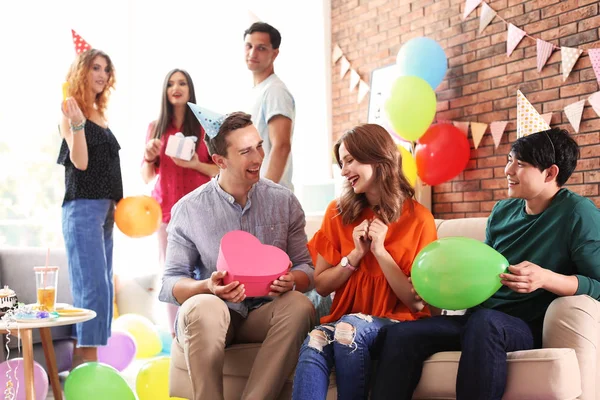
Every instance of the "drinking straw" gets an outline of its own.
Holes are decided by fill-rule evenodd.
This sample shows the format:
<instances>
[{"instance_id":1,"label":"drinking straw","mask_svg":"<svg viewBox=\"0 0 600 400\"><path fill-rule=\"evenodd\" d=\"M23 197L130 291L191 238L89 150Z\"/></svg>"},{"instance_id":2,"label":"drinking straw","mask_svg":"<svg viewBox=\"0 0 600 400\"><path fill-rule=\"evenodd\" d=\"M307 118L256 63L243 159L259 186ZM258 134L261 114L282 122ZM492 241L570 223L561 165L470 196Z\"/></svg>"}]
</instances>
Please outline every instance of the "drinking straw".
<instances>
[{"instance_id":1,"label":"drinking straw","mask_svg":"<svg viewBox=\"0 0 600 400\"><path fill-rule=\"evenodd\" d=\"M43 283L44 289L47 288L47 272L49 264L50 249L48 246L47 251L45 267L43 275Z\"/></svg>"}]
</instances>

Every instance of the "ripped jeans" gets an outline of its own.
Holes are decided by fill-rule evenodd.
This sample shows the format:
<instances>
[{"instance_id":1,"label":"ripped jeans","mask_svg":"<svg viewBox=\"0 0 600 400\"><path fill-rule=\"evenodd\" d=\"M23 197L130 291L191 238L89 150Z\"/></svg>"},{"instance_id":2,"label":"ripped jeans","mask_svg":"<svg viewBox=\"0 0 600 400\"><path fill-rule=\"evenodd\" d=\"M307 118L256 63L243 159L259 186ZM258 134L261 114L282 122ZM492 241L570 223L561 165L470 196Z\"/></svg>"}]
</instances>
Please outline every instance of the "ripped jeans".
<instances>
[{"instance_id":1,"label":"ripped jeans","mask_svg":"<svg viewBox=\"0 0 600 400\"><path fill-rule=\"evenodd\" d=\"M311 332L302 345L293 383L293 400L300 400L307 399L314 400L326 399L331 371L335 365L338 399L368 399L371 358L371 353L380 329L385 326L396 322L391 320L362 314L349 314L342 317L339 321L318 326Z\"/></svg>"}]
</instances>

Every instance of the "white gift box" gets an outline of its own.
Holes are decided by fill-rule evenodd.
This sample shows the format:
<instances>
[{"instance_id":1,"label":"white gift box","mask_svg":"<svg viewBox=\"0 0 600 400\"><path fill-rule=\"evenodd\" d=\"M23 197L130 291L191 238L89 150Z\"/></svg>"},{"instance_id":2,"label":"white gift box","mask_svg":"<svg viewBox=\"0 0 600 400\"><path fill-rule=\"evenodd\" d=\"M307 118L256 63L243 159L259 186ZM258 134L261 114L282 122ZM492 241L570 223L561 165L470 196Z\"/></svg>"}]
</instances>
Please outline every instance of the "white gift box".
<instances>
[{"instance_id":1,"label":"white gift box","mask_svg":"<svg viewBox=\"0 0 600 400\"><path fill-rule=\"evenodd\" d=\"M185 137L180 131L174 135L170 136L168 140L167 145L165 152L167 156L175 157L187 161L191 160L196 149L197 136L191 136Z\"/></svg>"}]
</instances>

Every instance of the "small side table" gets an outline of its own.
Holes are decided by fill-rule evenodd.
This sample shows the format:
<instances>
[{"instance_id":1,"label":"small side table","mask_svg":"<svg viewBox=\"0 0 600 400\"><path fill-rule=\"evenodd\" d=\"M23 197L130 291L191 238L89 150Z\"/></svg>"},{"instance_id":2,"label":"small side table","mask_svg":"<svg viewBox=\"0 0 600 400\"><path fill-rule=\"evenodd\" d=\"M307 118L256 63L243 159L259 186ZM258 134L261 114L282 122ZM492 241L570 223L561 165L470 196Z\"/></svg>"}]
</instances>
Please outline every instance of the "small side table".
<instances>
[{"instance_id":1,"label":"small side table","mask_svg":"<svg viewBox=\"0 0 600 400\"><path fill-rule=\"evenodd\" d=\"M51 332L51 328L57 326L70 325L90 320L96 317L96 313L91 310L87 310L86 314L76 316L62 317L49 321L35 321L23 323L19 322L11 322L7 325L4 321L0 321L0 333L4 334L8 333L7 329L11 330L11 335L16 337L19 333L22 341L25 383L24 388L26 394L26 400L35 400L34 378L34 367L33 344L32 335L33 329L39 329L50 381L55 400L63 400L61 386L59 380L57 367Z\"/></svg>"}]
</instances>

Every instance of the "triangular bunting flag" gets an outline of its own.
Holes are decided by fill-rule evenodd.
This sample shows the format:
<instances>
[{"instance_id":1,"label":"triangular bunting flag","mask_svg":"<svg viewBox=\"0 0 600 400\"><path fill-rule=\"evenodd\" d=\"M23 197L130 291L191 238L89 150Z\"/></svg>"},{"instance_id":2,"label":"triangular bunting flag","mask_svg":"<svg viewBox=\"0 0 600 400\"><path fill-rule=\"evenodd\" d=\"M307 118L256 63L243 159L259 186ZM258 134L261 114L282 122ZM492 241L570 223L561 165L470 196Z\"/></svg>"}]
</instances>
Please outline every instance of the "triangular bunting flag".
<instances>
[{"instance_id":1,"label":"triangular bunting flag","mask_svg":"<svg viewBox=\"0 0 600 400\"><path fill-rule=\"evenodd\" d=\"M364 98L369 91L370 89L369 85L367 84L362 80L361 79L359 83L358 94L357 103L361 103Z\"/></svg>"},{"instance_id":2,"label":"triangular bunting flag","mask_svg":"<svg viewBox=\"0 0 600 400\"><path fill-rule=\"evenodd\" d=\"M477 149L487 129L488 124L484 123L476 122L472 122L471 125L471 130L475 149Z\"/></svg>"},{"instance_id":3,"label":"triangular bunting flag","mask_svg":"<svg viewBox=\"0 0 600 400\"><path fill-rule=\"evenodd\" d=\"M466 136L468 137L468 133L470 121L452 121L453 125L463 132L465 135Z\"/></svg>"},{"instance_id":4,"label":"triangular bunting flag","mask_svg":"<svg viewBox=\"0 0 600 400\"><path fill-rule=\"evenodd\" d=\"M340 74L340 78L343 78L350 68L350 64L348 60L347 60L345 56L342 56L341 61L341 67Z\"/></svg>"},{"instance_id":5,"label":"triangular bunting flag","mask_svg":"<svg viewBox=\"0 0 600 400\"><path fill-rule=\"evenodd\" d=\"M519 138L550 129L550 127L526 98L519 89L517 92L517 138Z\"/></svg>"},{"instance_id":6,"label":"triangular bunting flag","mask_svg":"<svg viewBox=\"0 0 600 400\"><path fill-rule=\"evenodd\" d=\"M509 22L508 26L507 45L507 56L510 56L514 50L520 42L526 33L522 30L518 28Z\"/></svg>"},{"instance_id":7,"label":"triangular bunting flag","mask_svg":"<svg viewBox=\"0 0 600 400\"><path fill-rule=\"evenodd\" d=\"M563 77L563 81L566 81L572 69L583 51L584 50L576 49L578 48L561 47L562 67Z\"/></svg>"},{"instance_id":8,"label":"triangular bunting flag","mask_svg":"<svg viewBox=\"0 0 600 400\"><path fill-rule=\"evenodd\" d=\"M546 113L541 115L541 116L548 125L550 126L553 113L551 111L550 113Z\"/></svg>"},{"instance_id":9,"label":"triangular bunting flag","mask_svg":"<svg viewBox=\"0 0 600 400\"><path fill-rule=\"evenodd\" d=\"M578 133L585 103L585 99L574 103L567 105L564 109L566 115L569 121L576 133Z\"/></svg>"},{"instance_id":10,"label":"triangular bunting flag","mask_svg":"<svg viewBox=\"0 0 600 400\"><path fill-rule=\"evenodd\" d=\"M360 80L360 75L353 69L351 69L350 74L350 84L349 89L351 93L358 84Z\"/></svg>"},{"instance_id":11,"label":"triangular bunting flag","mask_svg":"<svg viewBox=\"0 0 600 400\"><path fill-rule=\"evenodd\" d=\"M553 44L542 40L537 38L537 68L538 72L540 72L550 57L554 48Z\"/></svg>"},{"instance_id":12,"label":"triangular bunting flag","mask_svg":"<svg viewBox=\"0 0 600 400\"><path fill-rule=\"evenodd\" d=\"M600 48L595 48L597 49L592 49L588 50L588 52L598 83L600 86Z\"/></svg>"},{"instance_id":13,"label":"triangular bunting flag","mask_svg":"<svg viewBox=\"0 0 600 400\"><path fill-rule=\"evenodd\" d=\"M466 0L464 12L463 16L463 20L466 19L469 14L474 10L475 10L482 0Z\"/></svg>"},{"instance_id":14,"label":"triangular bunting flag","mask_svg":"<svg viewBox=\"0 0 600 400\"><path fill-rule=\"evenodd\" d=\"M79 54L91 49L92 47L78 34L72 29L71 31L75 50L76 54Z\"/></svg>"},{"instance_id":15,"label":"triangular bunting flag","mask_svg":"<svg viewBox=\"0 0 600 400\"><path fill-rule=\"evenodd\" d=\"M340 47L336 44L333 50L332 57L332 63L334 64L342 57L343 53Z\"/></svg>"},{"instance_id":16,"label":"triangular bunting flag","mask_svg":"<svg viewBox=\"0 0 600 400\"><path fill-rule=\"evenodd\" d=\"M497 149L501 141L503 134L508 123L508 121L495 121L490 124L490 128L493 139L495 146Z\"/></svg>"},{"instance_id":17,"label":"triangular bunting flag","mask_svg":"<svg viewBox=\"0 0 600 400\"><path fill-rule=\"evenodd\" d=\"M589 97L588 100L594 110L599 117L600 117L600 92L596 92Z\"/></svg>"},{"instance_id":18,"label":"triangular bunting flag","mask_svg":"<svg viewBox=\"0 0 600 400\"><path fill-rule=\"evenodd\" d=\"M479 31L480 35L483 31L491 22L495 17L496 13L485 1L482 5L481 13L480 18Z\"/></svg>"}]
</instances>

